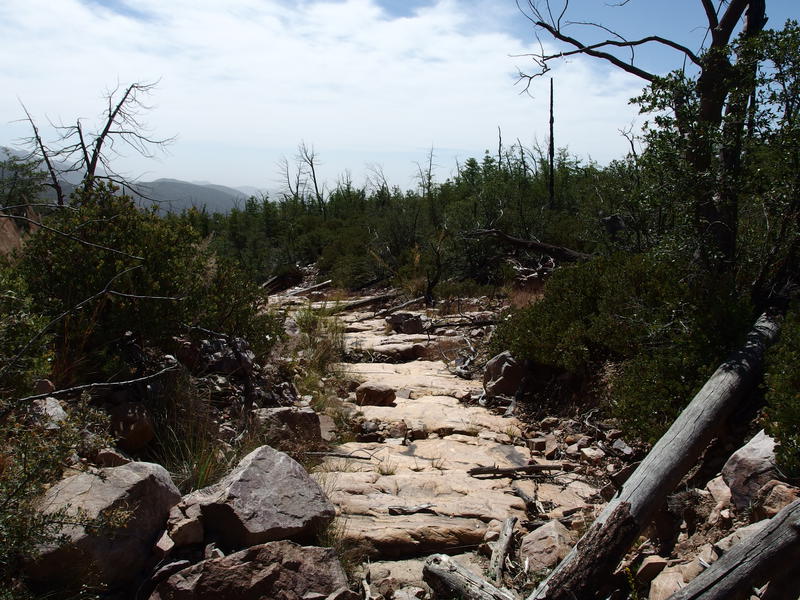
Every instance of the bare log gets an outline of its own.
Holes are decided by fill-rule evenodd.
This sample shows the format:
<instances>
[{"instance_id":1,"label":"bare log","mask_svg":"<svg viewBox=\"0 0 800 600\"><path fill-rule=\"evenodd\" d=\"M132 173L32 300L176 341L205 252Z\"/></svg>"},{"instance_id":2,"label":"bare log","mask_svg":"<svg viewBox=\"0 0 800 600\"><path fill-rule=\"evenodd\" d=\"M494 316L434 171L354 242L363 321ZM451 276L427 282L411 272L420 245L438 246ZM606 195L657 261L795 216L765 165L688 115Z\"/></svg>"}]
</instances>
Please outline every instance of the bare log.
<instances>
[{"instance_id":1,"label":"bare log","mask_svg":"<svg viewBox=\"0 0 800 600\"><path fill-rule=\"evenodd\" d=\"M287 297L295 296L307 293L327 287L332 284L332 280L327 280L323 282L303 289L293 291L286 294Z\"/></svg>"},{"instance_id":2,"label":"bare log","mask_svg":"<svg viewBox=\"0 0 800 600\"><path fill-rule=\"evenodd\" d=\"M503 567L513 538L514 528L518 520L517 517L512 516L506 519L491 556L490 563L489 573L496 585L500 585L502 578Z\"/></svg>"},{"instance_id":3,"label":"bare log","mask_svg":"<svg viewBox=\"0 0 800 600\"><path fill-rule=\"evenodd\" d=\"M569 600L573 598L591 599L600 597L610 586L612 573L635 539L648 524L668 493L672 491L691 467L714 436L718 425L727 419L739 402L757 383L766 348L777 339L780 324L776 318L765 314L758 319L744 346L719 367L623 486L617 496L613 498L576 546L531 595L528 600Z\"/></svg>"},{"instance_id":4,"label":"bare log","mask_svg":"<svg viewBox=\"0 0 800 600\"><path fill-rule=\"evenodd\" d=\"M564 465L561 463L555 463L551 464L538 464L515 467L502 468L494 466L482 466L471 468L466 473L471 476L482 475L506 475L519 474L536 473L544 471L555 471L564 470Z\"/></svg>"},{"instance_id":5,"label":"bare log","mask_svg":"<svg viewBox=\"0 0 800 600\"><path fill-rule=\"evenodd\" d=\"M401 294L398 292L390 293L367 298L364 299L335 306L327 311L331 314L336 314L341 312L345 312L368 306L397 298Z\"/></svg>"},{"instance_id":6,"label":"bare log","mask_svg":"<svg viewBox=\"0 0 800 600\"><path fill-rule=\"evenodd\" d=\"M420 296L419 298L415 298L401 304L387 308L376 313L374 317L363 317L358 320L361 321L365 321L368 319L374 319L380 317L384 317L398 311L413 305L424 301L426 296Z\"/></svg>"},{"instance_id":7,"label":"bare log","mask_svg":"<svg viewBox=\"0 0 800 600\"><path fill-rule=\"evenodd\" d=\"M800 560L800 500L795 500L773 517L764 529L739 543L683 588L670 596L670 600L737 600L749 598L754 587L774 579L779 579L786 571L792 571ZM796 598L800 591L795 578L795 585L789 597Z\"/></svg>"},{"instance_id":8,"label":"bare log","mask_svg":"<svg viewBox=\"0 0 800 600\"><path fill-rule=\"evenodd\" d=\"M411 506L391 506L387 507L388 513L393 516L404 515L410 515L420 513L430 513L435 514L435 510L432 510L435 504L429 503Z\"/></svg>"},{"instance_id":9,"label":"bare log","mask_svg":"<svg viewBox=\"0 0 800 600\"><path fill-rule=\"evenodd\" d=\"M504 242L514 246L529 249L546 254L554 258L563 262L579 262L591 259L592 255L573 250L569 248L545 243L534 240L529 240L512 237L504 232L497 229L485 229L472 231L469 235L478 236L491 236L499 239Z\"/></svg>"},{"instance_id":10,"label":"bare log","mask_svg":"<svg viewBox=\"0 0 800 600\"><path fill-rule=\"evenodd\" d=\"M509 591L497 588L489 582L453 561L450 557L442 554L436 554L427 558L423 570L423 579L436 592L444 596L455 595L465 600L516 600L515 596Z\"/></svg>"}]
</instances>

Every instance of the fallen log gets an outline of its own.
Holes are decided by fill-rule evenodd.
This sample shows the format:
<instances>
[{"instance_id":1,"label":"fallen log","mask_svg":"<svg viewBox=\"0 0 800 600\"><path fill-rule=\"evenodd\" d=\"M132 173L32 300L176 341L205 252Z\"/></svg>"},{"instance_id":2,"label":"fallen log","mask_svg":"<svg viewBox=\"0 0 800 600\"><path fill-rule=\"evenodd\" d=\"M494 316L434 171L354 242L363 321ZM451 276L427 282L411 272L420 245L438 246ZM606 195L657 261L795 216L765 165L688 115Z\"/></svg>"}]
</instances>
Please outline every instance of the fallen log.
<instances>
[{"instance_id":1,"label":"fallen log","mask_svg":"<svg viewBox=\"0 0 800 600\"><path fill-rule=\"evenodd\" d=\"M425 296L410 300L398 305L382 310L375 314L375 318L387 316L395 312L422 302L425 300ZM365 320L372 317L366 317L362 320Z\"/></svg>"},{"instance_id":2,"label":"fallen log","mask_svg":"<svg viewBox=\"0 0 800 600\"><path fill-rule=\"evenodd\" d=\"M423 580L438 594L444 597L450 597L454 595L465 600L517 600L511 592L496 587L484 579L458 564L448 556L440 554L435 554L426 559L423 569Z\"/></svg>"},{"instance_id":3,"label":"fallen log","mask_svg":"<svg viewBox=\"0 0 800 600\"><path fill-rule=\"evenodd\" d=\"M326 311L330 314L336 314L341 312L345 312L379 303L396 298L400 296L400 292L396 292L367 298L360 300L334 306Z\"/></svg>"},{"instance_id":4,"label":"fallen log","mask_svg":"<svg viewBox=\"0 0 800 600\"><path fill-rule=\"evenodd\" d=\"M765 314L758 319L744 346L719 367L625 483L573 549L527 600L570 600L574 598L589 599L604 597L610 586L613 572L633 542L649 523L657 510L715 436L718 426L728 418L739 402L757 383L766 348L777 339L779 324L777 318Z\"/></svg>"},{"instance_id":5,"label":"fallen log","mask_svg":"<svg viewBox=\"0 0 800 600\"><path fill-rule=\"evenodd\" d=\"M482 475L507 475L531 473L536 473L546 471L555 471L564 470L564 465L561 463L555 463L551 464L538 464L515 467L501 468L494 466L482 466L471 468L466 473L471 476Z\"/></svg>"},{"instance_id":6,"label":"fallen log","mask_svg":"<svg viewBox=\"0 0 800 600\"><path fill-rule=\"evenodd\" d=\"M434 510L432 510L435 504L429 503L411 506L391 506L387 507L388 513L393 516L404 515L410 515L420 513L425 513L436 514Z\"/></svg>"},{"instance_id":7,"label":"fallen log","mask_svg":"<svg viewBox=\"0 0 800 600\"><path fill-rule=\"evenodd\" d=\"M332 282L332 280L327 280L323 282L303 289L295 290L286 294L286 297L290 297L307 293L328 287Z\"/></svg>"},{"instance_id":8,"label":"fallen log","mask_svg":"<svg viewBox=\"0 0 800 600\"><path fill-rule=\"evenodd\" d=\"M490 560L489 575L493 580L496 585L500 585L502 579L502 575L505 559L508 553L510 545L513 539L514 528L518 520L517 517L513 516L506 519L498 539L493 550Z\"/></svg>"},{"instance_id":9,"label":"fallen log","mask_svg":"<svg viewBox=\"0 0 800 600\"><path fill-rule=\"evenodd\" d=\"M530 249L550 256L563 262L579 262L588 260L593 258L592 255L573 250L569 248L545 243L534 240L528 240L513 237L497 229L484 229L470 232L471 236L491 236L509 244L518 247Z\"/></svg>"},{"instance_id":10,"label":"fallen log","mask_svg":"<svg viewBox=\"0 0 800 600\"><path fill-rule=\"evenodd\" d=\"M673 594L669 600L737 600L750 598L753 588L768 581L782 579L786 572L793 571L800 559L800 500L796 500L776 514L763 529L749 538L744 539L683 588ZM793 574L795 585L786 598L797 598L799 591L795 572Z\"/></svg>"}]
</instances>

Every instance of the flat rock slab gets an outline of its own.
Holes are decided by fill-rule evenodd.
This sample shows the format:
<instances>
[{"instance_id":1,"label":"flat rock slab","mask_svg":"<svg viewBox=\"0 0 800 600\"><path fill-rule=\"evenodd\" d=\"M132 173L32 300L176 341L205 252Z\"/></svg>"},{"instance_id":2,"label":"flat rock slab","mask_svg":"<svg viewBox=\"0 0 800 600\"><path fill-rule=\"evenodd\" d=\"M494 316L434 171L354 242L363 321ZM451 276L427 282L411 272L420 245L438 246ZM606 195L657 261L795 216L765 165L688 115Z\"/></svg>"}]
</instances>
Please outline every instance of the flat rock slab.
<instances>
[{"instance_id":1,"label":"flat rock slab","mask_svg":"<svg viewBox=\"0 0 800 600\"><path fill-rule=\"evenodd\" d=\"M337 368L343 376L359 383L371 380L379 381L396 389L410 389L410 398L419 398L425 396L450 396L459 398L471 393L479 394L482 390L482 382L456 378L447 369L443 361L416 361L411 363L340 363Z\"/></svg>"},{"instance_id":2,"label":"flat rock slab","mask_svg":"<svg viewBox=\"0 0 800 600\"><path fill-rule=\"evenodd\" d=\"M519 435L524 426L515 418L506 418L491 413L482 407L465 405L452 396L425 396L412 398L395 398L395 407L365 406L359 408L367 420L377 419L383 422L405 421L408 426L415 429L422 428L429 433L436 433L440 435L460 434L475 435L487 431Z\"/></svg>"}]
</instances>

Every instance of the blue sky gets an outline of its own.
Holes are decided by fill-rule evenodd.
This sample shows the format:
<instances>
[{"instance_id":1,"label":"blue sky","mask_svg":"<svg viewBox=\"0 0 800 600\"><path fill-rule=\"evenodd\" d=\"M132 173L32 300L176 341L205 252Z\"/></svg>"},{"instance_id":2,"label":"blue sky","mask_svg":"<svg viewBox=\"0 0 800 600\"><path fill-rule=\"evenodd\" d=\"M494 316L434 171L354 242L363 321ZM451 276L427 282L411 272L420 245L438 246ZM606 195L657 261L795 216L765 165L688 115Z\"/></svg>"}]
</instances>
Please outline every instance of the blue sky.
<instances>
[{"instance_id":1,"label":"blue sky","mask_svg":"<svg viewBox=\"0 0 800 600\"><path fill-rule=\"evenodd\" d=\"M85 127L103 112L103 92L119 83L161 80L149 101L153 108L143 118L155 136L177 136L168 153L153 161L122 155L115 164L129 176L150 179L164 177L275 189L281 185L277 164L283 156L291 160L300 141L315 146L325 178L332 182L347 168L356 184L363 181L372 166L381 166L390 182L405 188L413 185L417 165L433 147L439 180L452 175L457 162L496 147L498 126L507 142L518 139L527 146L546 143L546 79L535 80L528 95L520 94L516 73L534 68L523 55L539 46L531 26L511 0L40 0L2 0L0 14L0 145L11 145L26 133L19 101L23 101L51 139L56 134L47 124L85 119ZM628 144L618 132L642 121L627 100L641 89L641 81L596 62L573 58L554 67L557 143L580 157L604 163L625 153ZM613 0L571 0L569 17L574 20L602 22L633 38L650 32L681 41L695 50L703 41L703 15L699 0L631 0L625 7L611 6ZM649 69L663 73L681 64L676 53L640 51L637 57ZM771 27L798 15L797 0L767 0ZM576 25L575 36L592 33Z\"/></svg>"}]
</instances>

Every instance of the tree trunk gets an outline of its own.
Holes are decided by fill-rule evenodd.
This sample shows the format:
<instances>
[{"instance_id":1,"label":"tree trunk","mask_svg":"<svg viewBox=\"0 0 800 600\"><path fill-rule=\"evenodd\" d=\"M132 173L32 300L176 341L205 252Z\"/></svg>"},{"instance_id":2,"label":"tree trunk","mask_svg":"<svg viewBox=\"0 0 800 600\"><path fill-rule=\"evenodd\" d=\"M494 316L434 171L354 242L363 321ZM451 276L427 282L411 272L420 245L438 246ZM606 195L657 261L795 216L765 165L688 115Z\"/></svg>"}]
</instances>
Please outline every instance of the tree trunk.
<instances>
[{"instance_id":1,"label":"tree trunk","mask_svg":"<svg viewBox=\"0 0 800 600\"><path fill-rule=\"evenodd\" d=\"M671 596L669 600L737 600L750 598L753 588L773 579L780 579L785 572L793 570L800 560L800 500L796 500L778 513L763 530L751 537L743 540L683 588ZM800 592L800 584L794 578L794 587L786 590L786 598L795 600Z\"/></svg>"},{"instance_id":2,"label":"tree trunk","mask_svg":"<svg viewBox=\"0 0 800 600\"><path fill-rule=\"evenodd\" d=\"M454 561L448 555L436 554L427 558L423 570L423 579L435 592L443 597L450 597L454 594L464 600L517 600L511 592L497 588L485 580Z\"/></svg>"},{"instance_id":3,"label":"tree trunk","mask_svg":"<svg viewBox=\"0 0 800 600\"><path fill-rule=\"evenodd\" d=\"M757 382L765 350L777 337L779 325L775 318L763 314L748 335L744 346L719 367L623 486L571 552L527 600L564 600L597 598L607 591L614 571L627 550L647 525L660 505L688 471L714 436L719 424L726 419Z\"/></svg>"}]
</instances>

